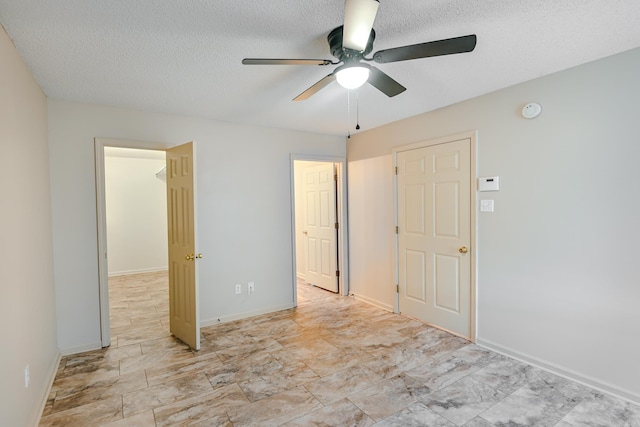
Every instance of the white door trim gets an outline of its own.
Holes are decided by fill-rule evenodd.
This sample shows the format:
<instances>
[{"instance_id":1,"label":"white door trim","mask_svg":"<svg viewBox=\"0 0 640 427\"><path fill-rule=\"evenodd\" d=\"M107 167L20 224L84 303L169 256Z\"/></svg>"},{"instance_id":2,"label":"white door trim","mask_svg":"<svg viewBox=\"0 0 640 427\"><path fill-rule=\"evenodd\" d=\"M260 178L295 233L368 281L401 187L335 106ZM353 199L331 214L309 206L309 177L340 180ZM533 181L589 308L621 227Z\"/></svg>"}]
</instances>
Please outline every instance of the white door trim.
<instances>
[{"instance_id":1,"label":"white door trim","mask_svg":"<svg viewBox=\"0 0 640 427\"><path fill-rule=\"evenodd\" d=\"M397 158L399 152L458 141L462 139L470 139L471 162L470 171L471 207L470 218L471 234L470 261L471 265L470 272L470 339L475 343L477 336L477 261L478 257L477 244L477 232L476 213L478 209L477 202L477 188L476 184L477 178L476 164L477 160L477 131L469 131L461 133L430 140L422 141L393 148L392 152L394 169L398 167ZM394 274L395 283L399 284L399 246L398 235L396 232L394 246ZM397 174L394 174L394 218L395 226L398 227L398 179ZM396 291L394 306L394 312L399 314L399 295Z\"/></svg>"},{"instance_id":2,"label":"white door trim","mask_svg":"<svg viewBox=\"0 0 640 427\"><path fill-rule=\"evenodd\" d=\"M295 184L294 161L308 161L331 162L336 164L338 177L337 194L338 204L337 215L337 219L339 223L338 238L338 267L340 271L339 284L339 291L341 295L347 296L349 292L348 277L348 234L347 213L346 209L347 203L347 199L346 158L342 157L324 156L297 154L290 154L290 161L291 221L292 228L291 231L292 253L292 268L293 306L297 306L297 292L296 237L295 202Z\"/></svg>"},{"instance_id":3,"label":"white door trim","mask_svg":"<svg viewBox=\"0 0 640 427\"><path fill-rule=\"evenodd\" d=\"M95 172L96 196L97 228L97 236L98 244L97 248L98 268L99 298L101 333L101 339L102 347L107 347L111 344L109 310L108 274L107 253L107 237L105 187L105 172L104 147L113 147L139 149L156 150L163 151L175 145L166 143L130 140L116 139L97 137L94 140Z\"/></svg>"}]
</instances>

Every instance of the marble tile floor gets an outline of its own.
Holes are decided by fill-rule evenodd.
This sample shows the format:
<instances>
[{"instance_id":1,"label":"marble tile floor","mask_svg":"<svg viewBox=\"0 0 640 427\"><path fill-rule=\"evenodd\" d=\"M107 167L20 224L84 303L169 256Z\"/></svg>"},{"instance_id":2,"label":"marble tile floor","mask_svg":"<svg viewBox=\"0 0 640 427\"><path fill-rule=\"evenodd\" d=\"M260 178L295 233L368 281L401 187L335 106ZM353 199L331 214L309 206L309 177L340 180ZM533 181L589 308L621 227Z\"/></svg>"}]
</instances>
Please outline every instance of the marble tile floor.
<instances>
[{"instance_id":1,"label":"marble tile floor","mask_svg":"<svg viewBox=\"0 0 640 427\"><path fill-rule=\"evenodd\" d=\"M195 353L168 332L167 274L149 273L112 278L110 284L112 343L111 348L63 357L39 426L310 426L436 426L440 427L543 426L569 427L588 426L640 426L640 408L525 364L494 353L412 319L392 314L349 297L341 297L304 283L298 283L298 308L202 328L202 349Z\"/></svg>"}]
</instances>

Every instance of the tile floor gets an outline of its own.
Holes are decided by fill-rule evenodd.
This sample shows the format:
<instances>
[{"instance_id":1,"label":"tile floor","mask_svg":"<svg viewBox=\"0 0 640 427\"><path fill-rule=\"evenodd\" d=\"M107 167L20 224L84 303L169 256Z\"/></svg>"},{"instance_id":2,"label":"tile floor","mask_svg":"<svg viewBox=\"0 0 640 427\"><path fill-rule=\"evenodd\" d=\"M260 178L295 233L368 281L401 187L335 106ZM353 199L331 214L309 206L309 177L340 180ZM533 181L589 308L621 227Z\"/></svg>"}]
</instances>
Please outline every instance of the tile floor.
<instances>
[{"instance_id":1,"label":"tile floor","mask_svg":"<svg viewBox=\"0 0 640 427\"><path fill-rule=\"evenodd\" d=\"M114 278L110 281L112 347L62 358L40 425L45 426L120 426L135 427L158 426L456 426L478 427L491 426L640 426L640 408L519 362L485 350L456 337L407 318L384 311L348 297L340 297L306 284L298 284L299 308L203 328L201 352L193 352L168 333L167 275L151 273Z\"/></svg>"}]
</instances>

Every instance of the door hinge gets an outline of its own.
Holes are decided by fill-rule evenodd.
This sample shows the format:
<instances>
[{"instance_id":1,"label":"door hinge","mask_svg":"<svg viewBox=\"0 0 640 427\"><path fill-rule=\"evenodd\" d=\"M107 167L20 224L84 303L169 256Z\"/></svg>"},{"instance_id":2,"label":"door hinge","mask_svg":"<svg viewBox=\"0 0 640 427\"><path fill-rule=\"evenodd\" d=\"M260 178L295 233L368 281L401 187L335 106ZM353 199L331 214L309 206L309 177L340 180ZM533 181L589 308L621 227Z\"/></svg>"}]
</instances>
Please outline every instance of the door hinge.
<instances>
[{"instance_id":1,"label":"door hinge","mask_svg":"<svg viewBox=\"0 0 640 427\"><path fill-rule=\"evenodd\" d=\"M396 285L396 293L399 293L399 285Z\"/></svg>"},{"instance_id":2,"label":"door hinge","mask_svg":"<svg viewBox=\"0 0 640 427\"><path fill-rule=\"evenodd\" d=\"M338 179L338 174L334 174L334 181L336 181L337 183Z\"/></svg>"},{"instance_id":3,"label":"door hinge","mask_svg":"<svg viewBox=\"0 0 640 427\"><path fill-rule=\"evenodd\" d=\"M395 228L395 233L398 234L399 234L399 228L397 225Z\"/></svg>"},{"instance_id":4,"label":"door hinge","mask_svg":"<svg viewBox=\"0 0 640 427\"><path fill-rule=\"evenodd\" d=\"M395 175L398 175L398 168L397 165L394 169Z\"/></svg>"},{"instance_id":5,"label":"door hinge","mask_svg":"<svg viewBox=\"0 0 640 427\"><path fill-rule=\"evenodd\" d=\"M340 277L340 271L338 270L336 270L336 277Z\"/></svg>"},{"instance_id":6,"label":"door hinge","mask_svg":"<svg viewBox=\"0 0 640 427\"><path fill-rule=\"evenodd\" d=\"M339 224L337 221L335 224L335 229L338 230L339 228Z\"/></svg>"}]
</instances>

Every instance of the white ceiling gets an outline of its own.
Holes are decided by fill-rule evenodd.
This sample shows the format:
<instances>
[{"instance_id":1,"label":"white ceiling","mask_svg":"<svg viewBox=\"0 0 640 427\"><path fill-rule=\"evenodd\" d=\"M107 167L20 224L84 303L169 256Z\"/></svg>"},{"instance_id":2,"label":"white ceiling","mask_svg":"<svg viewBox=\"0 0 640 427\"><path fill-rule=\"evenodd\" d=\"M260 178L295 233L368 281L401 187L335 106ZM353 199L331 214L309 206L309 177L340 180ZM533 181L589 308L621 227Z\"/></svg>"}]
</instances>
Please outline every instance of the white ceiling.
<instances>
[{"instance_id":1,"label":"white ceiling","mask_svg":"<svg viewBox=\"0 0 640 427\"><path fill-rule=\"evenodd\" d=\"M227 0L0 0L0 19L44 91L51 98L210 118L226 121L340 135L355 132L355 93L351 97L351 118L347 114L347 91L334 82L307 101L295 102L291 99L332 71L334 66L244 66L240 61L246 57L331 59L326 38L329 31L342 24L344 0ZM376 65L407 88L406 92L390 99L368 84L359 90L359 123L365 130L593 60L640 46L640 1L636 0L381 0L374 28L377 34L372 51L470 34L478 34L477 48L471 53Z\"/></svg>"}]
</instances>

